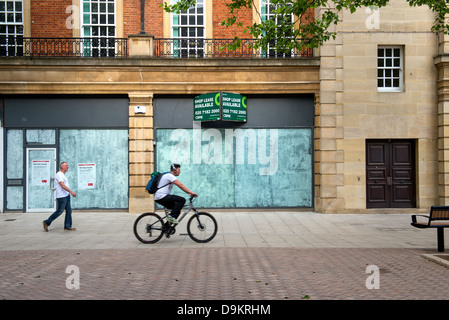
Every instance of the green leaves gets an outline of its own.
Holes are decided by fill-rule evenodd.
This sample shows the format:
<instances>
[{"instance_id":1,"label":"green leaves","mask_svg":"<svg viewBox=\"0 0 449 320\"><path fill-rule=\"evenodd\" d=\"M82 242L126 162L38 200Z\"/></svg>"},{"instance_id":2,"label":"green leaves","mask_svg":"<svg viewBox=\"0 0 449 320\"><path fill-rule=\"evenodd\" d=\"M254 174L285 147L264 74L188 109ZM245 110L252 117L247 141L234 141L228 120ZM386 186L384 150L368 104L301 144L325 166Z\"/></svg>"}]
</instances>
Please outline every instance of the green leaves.
<instances>
[{"instance_id":1,"label":"green leaves","mask_svg":"<svg viewBox=\"0 0 449 320\"><path fill-rule=\"evenodd\" d=\"M435 21L432 27L432 31L436 33L440 32L444 32L445 34L449 34L449 25L446 18L449 13L449 9L447 0L407 0L407 1L411 7L428 5L429 9L436 13Z\"/></svg>"},{"instance_id":2,"label":"green leaves","mask_svg":"<svg viewBox=\"0 0 449 320\"><path fill-rule=\"evenodd\" d=\"M277 53L300 52L308 48L316 48L322 45L331 38L335 39L336 33L329 30L332 25L337 25L339 21L339 12L346 10L353 13L358 9L373 6L381 8L389 4L390 0L298 0L294 1L282 0L271 0L266 8L256 7L253 0L231 0L227 5L230 17L221 24L227 27L236 26L244 28L244 32L252 36L255 40L253 48L267 50L273 50ZM411 7L422 6L428 6L436 15L435 22L431 29L434 33L443 32L449 35L449 23L445 20L449 13L447 0L406 0ZM165 3L161 6L165 11L172 12L185 11L196 4L196 0L179 0L172 4ZM238 12L243 9L252 9L260 16L252 25L244 26L238 19ZM234 50L242 44L236 36L234 42L229 48ZM314 16L315 8L320 8L320 16ZM258 1L263 4L262 0Z\"/></svg>"},{"instance_id":3,"label":"green leaves","mask_svg":"<svg viewBox=\"0 0 449 320\"><path fill-rule=\"evenodd\" d=\"M183 11L187 11L190 7L194 7L196 4L196 0L181 0L177 1L173 1L175 2L173 4L169 4L165 2L159 6L167 12L173 13L172 12L178 13Z\"/></svg>"}]
</instances>

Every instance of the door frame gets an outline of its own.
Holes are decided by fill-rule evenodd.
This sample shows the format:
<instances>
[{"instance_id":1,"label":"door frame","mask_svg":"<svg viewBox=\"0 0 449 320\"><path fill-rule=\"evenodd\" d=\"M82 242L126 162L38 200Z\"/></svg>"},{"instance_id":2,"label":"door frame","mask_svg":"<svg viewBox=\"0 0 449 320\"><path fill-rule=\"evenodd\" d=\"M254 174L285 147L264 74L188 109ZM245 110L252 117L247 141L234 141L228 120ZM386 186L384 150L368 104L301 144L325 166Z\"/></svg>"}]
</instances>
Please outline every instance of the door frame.
<instances>
[{"instance_id":1,"label":"door frame","mask_svg":"<svg viewBox=\"0 0 449 320\"><path fill-rule=\"evenodd\" d=\"M54 157L53 161L55 170L57 169L57 147L46 147L42 148L36 147L26 147L25 178L25 193L26 197L24 212L52 212L56 210L55 186L54 185L54 176L55 172L50 172L50 177L49 186L53 193L53 207L49 208L29 208L29 174L31 174L29 171L29 159L30 161L29 155L30 151L36 151L34 150L45 151L54 151Z\"/></svg>"}]
</instances>

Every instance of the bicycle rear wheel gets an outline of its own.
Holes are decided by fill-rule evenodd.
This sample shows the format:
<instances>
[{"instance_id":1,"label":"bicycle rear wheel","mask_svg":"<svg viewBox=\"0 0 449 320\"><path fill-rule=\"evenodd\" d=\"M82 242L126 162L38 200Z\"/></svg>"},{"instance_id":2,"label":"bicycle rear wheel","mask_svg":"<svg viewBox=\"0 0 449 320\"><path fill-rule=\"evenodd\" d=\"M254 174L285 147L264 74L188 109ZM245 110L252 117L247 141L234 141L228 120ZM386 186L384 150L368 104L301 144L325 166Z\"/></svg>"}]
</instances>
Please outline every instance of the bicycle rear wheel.
<instances>
[{"instance_id":1,"label":"bicycle rear wheel","mask_svg":"<svg viewBox=\"0 0 449 320\"><path fill-rule=\"evenodd\" d=\"M196 242L201 243L205 243L211 241L216 235L218 228L216 220L212 215L206 212L198 212L198 214L194 214L189 220L187 224L187 231L190 238Z\"/></svg>"},{"instance_id":2,"label":"bicycle rear wheel","mask_svg":"<svg viewBox=\"0 0 449 320\"><path fill-rule=\"evenodd\" d=\"M134 233L137 239L143 243L148 244L155 243L161 239L163 235L163 222L159 215L155 213L142 213L136 220L133 227Z\"/></svg>"}]
</instances>

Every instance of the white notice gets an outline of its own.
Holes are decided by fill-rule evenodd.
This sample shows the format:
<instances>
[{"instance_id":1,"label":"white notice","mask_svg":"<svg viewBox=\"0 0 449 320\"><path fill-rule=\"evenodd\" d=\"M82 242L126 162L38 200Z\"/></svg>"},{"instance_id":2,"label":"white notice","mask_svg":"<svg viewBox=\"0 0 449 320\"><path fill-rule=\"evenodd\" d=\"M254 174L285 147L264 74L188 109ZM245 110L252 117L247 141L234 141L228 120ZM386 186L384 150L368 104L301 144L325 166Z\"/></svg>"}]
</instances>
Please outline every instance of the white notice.
<instances>
[{"instance_id":1,"label":"white notice","mask_svg":"<svg viewBox=\"0 0 449 320\"><path fill-rule=\"evenodd\" d=\"M91 163L87 164L78 164L78 188L79 190L86 189L94 189L96 184L96 165Z\"/></svg>"},{"instance_id":2,"label":"white notice","mask_svg":"<svg viewBox=\"0 0 449 320\"><path fill-rule=\"evenodd\" d=\"M43 186L49 184L50 180L50 161L48 160L32 160L31 175L31 184L34 186Z\"/></svg>"}]
</instances>

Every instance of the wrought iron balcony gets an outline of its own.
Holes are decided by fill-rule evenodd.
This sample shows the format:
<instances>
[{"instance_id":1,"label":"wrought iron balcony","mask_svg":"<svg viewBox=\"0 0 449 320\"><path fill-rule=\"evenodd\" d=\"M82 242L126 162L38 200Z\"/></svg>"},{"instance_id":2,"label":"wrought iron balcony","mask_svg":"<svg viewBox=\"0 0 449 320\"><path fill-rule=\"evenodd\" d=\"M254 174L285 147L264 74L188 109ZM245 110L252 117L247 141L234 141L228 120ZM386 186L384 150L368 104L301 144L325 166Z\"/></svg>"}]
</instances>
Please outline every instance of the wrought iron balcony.
<instances>
[{"instance_id":1,"label":"wrought iron balcony","mask_svg":"<svg viewBox=\"0 0 449 320\"><path fill-rule=\"evenodd\" d=\"M79 38L33 38L17 36L0 36L0 57L108 57L115 58L133 56L128 45L129 38L103 38L99 37ZM313 49L298 51L293 50L285 52L278 52L274 45L261 49L253 49L255 39L241 39L240 47L234 50L229 49L234 39L212 39L190 38L156 38L151 40L148 45L149 51L146 55L150 58L185 58L190 59L221 58L313 58Z\"/></svg>"},{"instance_id":2,"label":"wrought iron balcony","mask_svg":"<svg viewBox=\"0 0 449 320\"><path fill-rule=\"evenodd\" d=\"M254 49L253 46L256 40L252 39L241 39L240 47L235 50L230 50L229 45L233 43L233 39L212 39L190 38L160 38L154 40L154 56L161 58L309 58L313 57L313 49L308 49L301 52L289 51L285 53L277 51L273 46L263 49Z\"/></svg>"},{"instance_id":3,"label":"wrought iron balcony","mask_svg":"<svg viewBox=\"0 0 449 320\"><path fill-rule=\"evenodd\" d=\"M128 57L128 39L124 38L103 38L99 37L81 38L32 38L17 36L0 36L0 57L21 57L25 56L30 57L113 57Z\"/></svg>"}]
</instances>

